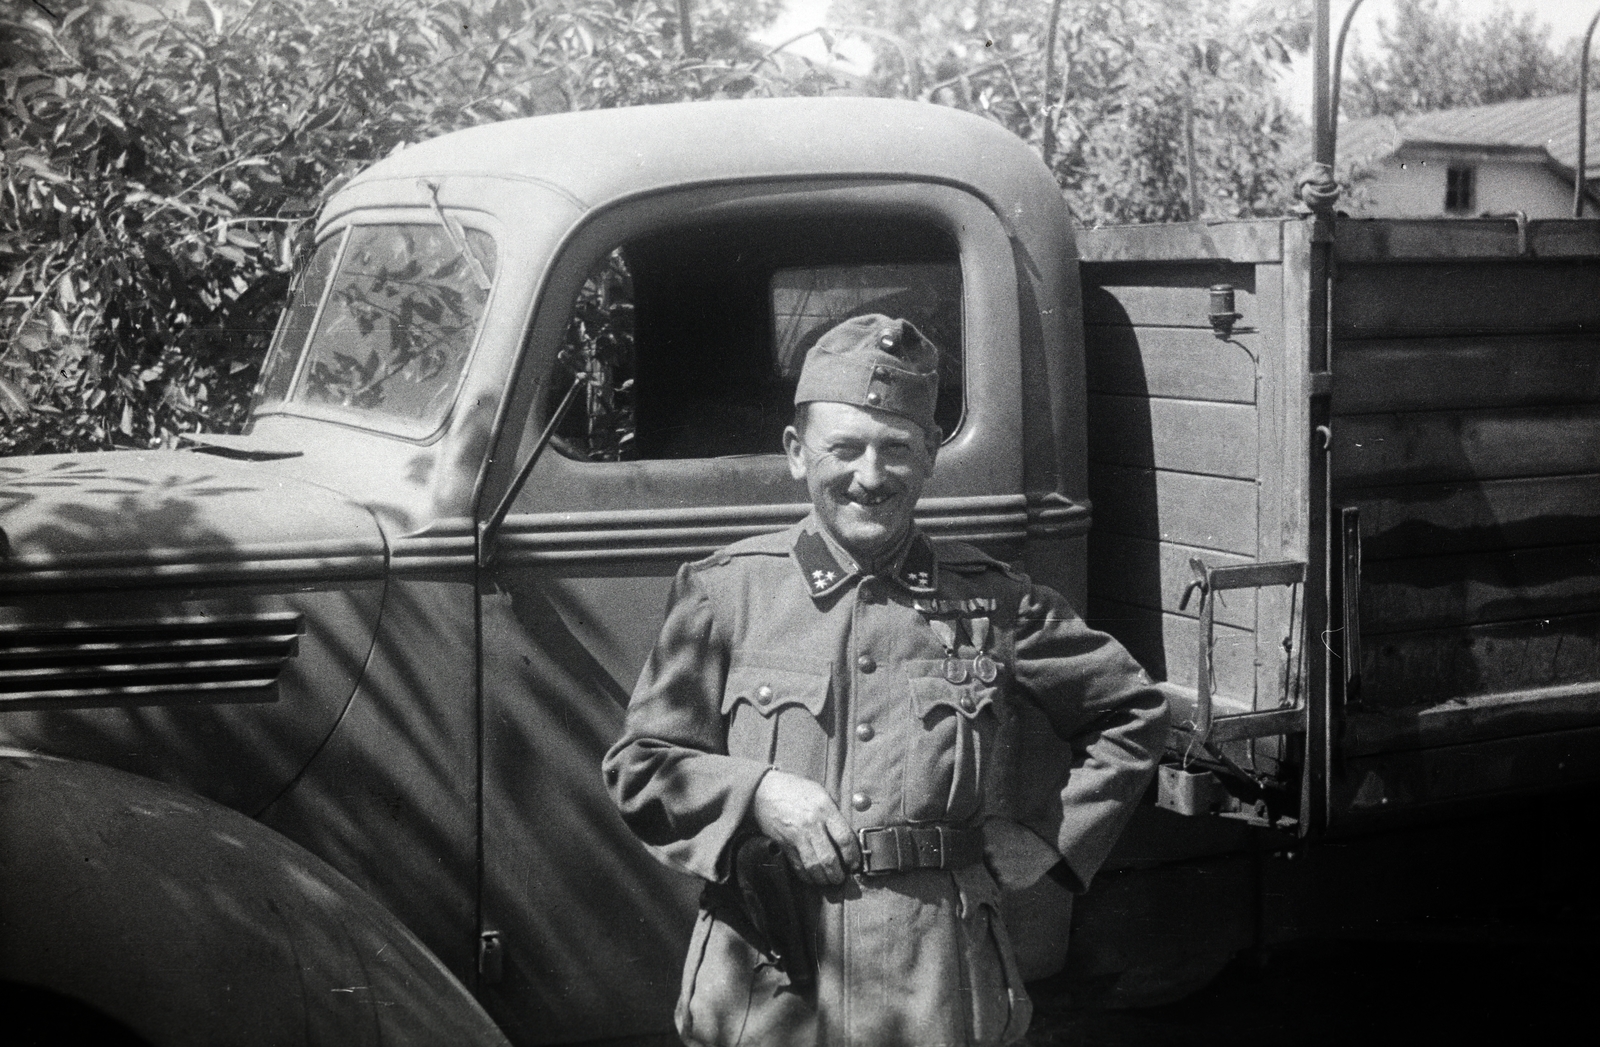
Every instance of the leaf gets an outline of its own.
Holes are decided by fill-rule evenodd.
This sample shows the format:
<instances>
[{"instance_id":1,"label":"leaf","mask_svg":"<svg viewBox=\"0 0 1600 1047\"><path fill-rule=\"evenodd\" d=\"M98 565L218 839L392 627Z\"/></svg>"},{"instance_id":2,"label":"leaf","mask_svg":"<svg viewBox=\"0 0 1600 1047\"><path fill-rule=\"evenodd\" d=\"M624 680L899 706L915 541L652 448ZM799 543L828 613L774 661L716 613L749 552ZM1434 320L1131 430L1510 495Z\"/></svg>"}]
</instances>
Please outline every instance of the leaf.
<instances>
[{"instance_id":1,"label":"leaf","mask_svg":"<svg viewBox=\"0 0 1600 1047\"><path fill-rule=\"evenodd\" d=\"M220 37L225 29L221 12L208 0L192 0L185 14L191 18L195 17L196 8L200 9L201 16L209 19L212 31Z\"/></svg>"},{"instance_id":2,"label":"leaf","mask_svg":"<svg viewBox=\"0 0 1600 1047\"><path fill-rule=\"evenodd\" d=\"M66 29L80 19L94 10L95 5L91 4L84 4L75 9L63 17L58 27L58 32Z\"/></svg>"},{"instance_id":3,"label":"leaf","mask_svg":"<svg viewBox=\"0 0 1600 1047\"><path fill-rule=\"evenodd\" d=\"M10 420L26 416L31 410L26 396L20 387L6 378L0 377L0 413Z\"/></svg>"}]
</instances>

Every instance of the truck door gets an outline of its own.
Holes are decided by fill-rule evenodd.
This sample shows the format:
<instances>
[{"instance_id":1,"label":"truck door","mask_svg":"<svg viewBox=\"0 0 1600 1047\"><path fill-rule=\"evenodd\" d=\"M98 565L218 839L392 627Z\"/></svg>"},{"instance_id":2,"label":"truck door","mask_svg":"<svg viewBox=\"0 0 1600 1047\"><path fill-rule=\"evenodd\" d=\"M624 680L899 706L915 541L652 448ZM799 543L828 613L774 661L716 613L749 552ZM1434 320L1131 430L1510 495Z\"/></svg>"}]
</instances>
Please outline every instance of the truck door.
<instances>
[{"instance_id":1,"label":"truck door","mask_svg":"<svg viewBox=\"0 0 1600 1047\"><path fill-rule=\"evenodd\" d=\"M668 1031L699 884L656 863L622 824L604 790L598 764L619 733L630 691L663 619L669 583L678 566L742 537L785 527L807 512L804 488L790 479L780 449L800 363L816 335L846 316L873 311L911 317L942 349L939 419L947 437L919 511L925 527L1015 557L1026 536L1019 410L1018 289L1012 249L1001 223L981 200L949 185L879 182L794 182L687 189L602 208L571 234L552 264L530 327L510 417L479 514L489 516L563 401L571 401L491 544L480 588L483 733L482 1000L517 1042L588 1039Z\"/></svg>"},{"instance_id":2,"label":"truck door","mask_svg":"<svg viewBox=\"0 0 1600 1047\"><path fill-rule=\"evenodd\" d=\"M1600 771L1600 378L1595 364L1600 311L1600 247L1592 221L1390 221L1339 224L1333 297L1331 499L1340 593L1329 610L1330 625L1344 637L1332 693L1329 821L1357 825L1593 779Z\"/></svg>"}]
</instances>

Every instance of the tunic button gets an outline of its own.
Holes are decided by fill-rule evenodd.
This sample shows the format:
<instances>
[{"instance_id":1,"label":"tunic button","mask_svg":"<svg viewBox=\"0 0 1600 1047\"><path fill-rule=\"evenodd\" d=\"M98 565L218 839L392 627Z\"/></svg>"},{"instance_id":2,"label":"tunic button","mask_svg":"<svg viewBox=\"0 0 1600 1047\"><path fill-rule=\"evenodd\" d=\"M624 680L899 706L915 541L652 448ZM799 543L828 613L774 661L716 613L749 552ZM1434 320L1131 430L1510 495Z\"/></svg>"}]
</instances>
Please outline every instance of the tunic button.
<instances>
[{"instance_id":1,"label":"tunic button","mask_svg":"<svg viewBox=\"0 0 1600 1047\"><path fill-rule=\"evenodd\" d=\"M863 602L870 603L876 602L879 593L877 584L871 579L867 579L862 581L858 588L858 599Z\"/></svg>"},{"instance_id":2,"label":"tunic button","mask_svg":"<svg viewBox=\"0 0 1600 1047\"><path fill-rule=\"evenodd\" d=\"M865 811L870 808L872 802L870 797L864 793L858 792L852 795L851 801L853 808L858 811Z\"/></svg>"},{"instance_id":3,"label":"tunic button","mask_svg":"<svg viewBox=\"0 0 1600 1047\"><path fill-rule=\"evenodd\" d=\"M774 693L771 687L767 685L761 685L756 692L756 699L758 703L763 706L769 705L773 701Z\"/></svg>"},{"instance_id":4,"label":"tunic button","mask_svg":"<svg viewBox=\"0 0 1600 1047\"><path fill-rule=\"evenodd\" d=\"M877 666L875 660L869 654L864 654L858 657L857 662L858 669L863 673L870 673L874 672Z\"/></svg>"},{"instance_id":5,"label":"tunic button","mask_svg":"<svg viewBox=\"0 0 1600 1047\"><path fill-rule=\"evenodd\" d=\"M959 701L960 707L965 711L969 712L973 711L975 704L972 697L963 695Z\"/></svg>"},{"instance_id":6,"label":"tunic button","mask_svg":"<svg viewBox=\"0 0 1600 1047\"><path fill-rule=\"evenodd\" d=\"M881 395L874 391L872 392L868 392L865 398L867 403L870 405L877 405L881 400Z\"/></svg>"},{"instance_id":7,"label":"tunic button","mask_svg":"<svg viewBox=\"0 0 1600 1047\"><path fill-rule=\"evenodd\" d=\"M873 738L875 733L873 727L868 723L859 723L855 729L855 734L859 741L869 741Z\"/></svg>"}]
</instances>

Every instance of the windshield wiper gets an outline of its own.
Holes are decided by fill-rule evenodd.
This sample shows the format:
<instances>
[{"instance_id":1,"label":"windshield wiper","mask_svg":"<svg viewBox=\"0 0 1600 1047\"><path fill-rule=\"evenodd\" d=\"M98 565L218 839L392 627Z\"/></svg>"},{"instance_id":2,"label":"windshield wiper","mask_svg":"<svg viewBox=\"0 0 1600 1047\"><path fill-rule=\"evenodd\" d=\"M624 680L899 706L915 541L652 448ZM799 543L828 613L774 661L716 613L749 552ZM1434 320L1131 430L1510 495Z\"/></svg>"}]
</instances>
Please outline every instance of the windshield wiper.
<instances>
[{"instance_id":1,"label":"windshield wiper","mask_svg":"<svg viewBox=\"0 0 1600 1047\"><path fill-rule=\"evenodd\" d=\"M456 220L445 213L439 200L440 183L427 179L419 179L419 184L429 192L431 207L439 222L458 252L458 256L464 259L480 290L486 292L490 290L491 284L490 278L475 254L471 251L464 231Z\"/></svg>"}]
</instances>

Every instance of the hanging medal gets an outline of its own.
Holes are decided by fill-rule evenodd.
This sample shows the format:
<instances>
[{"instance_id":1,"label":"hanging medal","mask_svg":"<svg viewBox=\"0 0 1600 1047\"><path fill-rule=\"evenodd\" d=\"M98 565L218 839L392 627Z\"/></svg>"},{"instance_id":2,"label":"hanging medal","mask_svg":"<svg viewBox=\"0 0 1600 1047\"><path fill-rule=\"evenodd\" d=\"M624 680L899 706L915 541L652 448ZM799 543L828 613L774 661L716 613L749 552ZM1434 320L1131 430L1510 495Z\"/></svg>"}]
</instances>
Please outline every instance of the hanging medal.
<instances>
[{"instance_id":1,"label":"hanging medal","mask_svg":"<svg viewBox=\"0 0 1600 1047\"><path fill-rule=\"evenodd\" d=\"M970 677L968 664L957 657L958 647L958 637L955 620L929 617L928 623L940 640L945 649L943 668L944 677L950 684L962 684L967 682Z\"/></svg>"},{"instance_id":2,"label":"hanging medal","mask_svg":"<svg viewBox=\"0 0 1600 1047\"><path fill-rule=\"evenodd\" d=\"M973 617L970 622L976 654L972 662L972 674L984 684L993 684L999 676L999 664L991 657L987 650L991 631L989 618L985 616Z\"/></svg>"}]
</instances>

